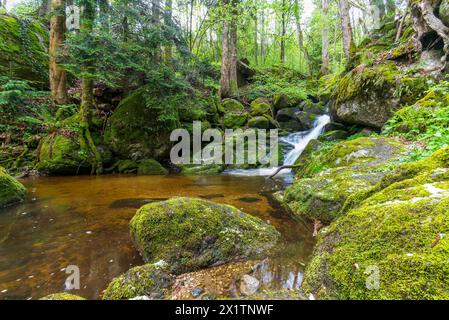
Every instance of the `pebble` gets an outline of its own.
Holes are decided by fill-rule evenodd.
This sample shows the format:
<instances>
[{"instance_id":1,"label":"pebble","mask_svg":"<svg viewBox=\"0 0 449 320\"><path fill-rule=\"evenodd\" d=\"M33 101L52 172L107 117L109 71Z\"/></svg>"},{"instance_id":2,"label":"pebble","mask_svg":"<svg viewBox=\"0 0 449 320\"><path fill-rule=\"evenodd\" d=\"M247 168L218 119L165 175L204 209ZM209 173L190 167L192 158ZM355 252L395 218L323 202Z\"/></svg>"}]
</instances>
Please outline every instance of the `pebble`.
<instances>
[{"instance_id":1,"label":"pebble","mask_svg":"<svg viewBox=\"0 0 449 320\"><path fill-rule=\"evenodd\" d=\"M240 292L245 295L251 295L255 293L259 289L260 285L260 283L258 279L249 275L244 275L241 280L240 285Z\"/></svg>"}]
</instances>

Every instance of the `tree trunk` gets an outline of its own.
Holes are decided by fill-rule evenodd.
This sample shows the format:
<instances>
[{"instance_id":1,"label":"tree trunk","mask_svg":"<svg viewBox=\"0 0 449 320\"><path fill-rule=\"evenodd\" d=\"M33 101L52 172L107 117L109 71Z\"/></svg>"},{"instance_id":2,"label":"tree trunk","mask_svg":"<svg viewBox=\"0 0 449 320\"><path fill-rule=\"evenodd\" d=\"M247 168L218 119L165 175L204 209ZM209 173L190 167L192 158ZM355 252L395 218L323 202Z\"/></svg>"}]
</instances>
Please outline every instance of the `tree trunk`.
<instances>
[{"instance_id":1,"label":"tree trunk","mask_svg":"<svg viewBox=\"0 0 449 320\"><path fill-rule=\"evenodd\" d=\"M172 20L173 14L173 1L171 0L166 0L165 5L164 22L166 26L172 26L173 24ZM164 60L167 65L171 65L172 61L172 47L171 45L167 45L163 48L164 54Z\"/></svg>"},{"instance_id":2,"label":"tree trunk","mask_svg":"<svg viewBox=\"0 0 449 320\"><path fill-rule=\"evenodd\" d=\"M222 60L220 86L220 94L221 98L227 98L238 94L237 64L238 61L237 52L237 11L236 7L238 3L238 0L224 0L223 4L225 7L231 14L224 19L222 47Z\"/></svg>"},{"instance_id":3,"label":"tree trunk","mask_svg":"<svg viewBox=\"0 0 449 320\"><path fill-rule=\"evenodd\" d=\"M50 23L50 33L49 56L49 73L50 87L53 101L58 104L65 104L68 102L67 89L67 77L66 72L58 63L58 55L63 45L65 30L65 0L52 0L51 5L51 10L53 13Z\"/></svg>"},{"instance_id":4,"label":"tree trunk","mask_svg":"<svg viewBox=\"0 0 449 320\"><path fill-rule=\"evenodd\" d=\"M296 29L298 45L301 52L303 53L305 62L306 71L306 75L309 76L311 75L311 71L309 55L307 49L304 45L304 38L301 25L301 19L299 11L299 0L295 0L295 15Z\"/></svg>"},{"instance_id":5,"label":"tree trunk","mask_svg":"<svg viewBox=\"0 0 449 320\"><path fill-rule=\"evenodd\" d=\"M349 12L350 8L349 4L347 0L339 0L340 13L342 30L343 49L348 64L351 62L351 58L353 47L353 35L352 28L350 20L350 14Z\"/></svg>"},{"instance_id":6,"label":"tree trunk","mask_svg":"<svg viewBox=\"0 0 449 320\"><path fill-rule=\"evenodd\" d=\"M280 52L280 56L281 64L284 65L285 63L285 46L286 26L286 7L285 0L282 0L281 19L281 35Z\"/></svg>"},{"instance_id":7,"label":"tree trunk","mask_svg":"<svg viewBox=\"0 0 449 320\"><path fill-rule=\"evenodd\" d=\"M323 19L322 40L322 57L321 74L324 75L328 74L329 70L329 49L328 28L328 15L329 5L328 0L322 0L322 13Z\"/></svg>"},{"instance_id":8,"label":"tree trunk","mask_svg":"<svg viewBox=\"0 0 449 320\"><path fill-rule=\"evenodd\" d=\"M255 64L258 65L258 12L256 11L254 18L254 54Z\"/></svg>"},{"instance_id":9,"label":"tree trunk","mask_svg":"<svg viewBox=\"0 0 449 320\"><path fill-rule=\"evenodd\" d=\"M93 92L94 88L94 81L91 75L95 71L91 61L88 60L84 62L82 67L85 74L82 79L82 93L80 111L82 132L80 137L81 141L80 145L84 146L93 154L92 163L92 173L96 173L99 174L103 172L102 161L101 155L95 145L90 132L92 113L94 106L94 96ZM95 5L94 0L82 0L83 12L81 22L81 32L83 32L87 35L92 35L95 16Z\"/></svg>"}]
</instances>

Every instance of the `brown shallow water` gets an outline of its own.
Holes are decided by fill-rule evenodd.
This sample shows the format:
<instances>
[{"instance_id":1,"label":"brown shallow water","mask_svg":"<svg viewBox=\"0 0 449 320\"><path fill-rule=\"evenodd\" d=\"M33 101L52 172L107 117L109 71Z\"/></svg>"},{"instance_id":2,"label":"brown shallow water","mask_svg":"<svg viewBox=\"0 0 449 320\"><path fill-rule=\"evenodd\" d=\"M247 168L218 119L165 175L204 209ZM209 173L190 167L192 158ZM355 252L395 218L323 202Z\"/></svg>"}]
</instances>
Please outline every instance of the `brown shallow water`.
<instances>
[{"instance_id":1,"label":"brown shallow water","mask_svg":"<svg viewBox=\"0 0 449 320\"><path fill-rule=\"evenodd\" d=\"M22 180L30 192L25 202L17 206L0 210L0 299L37 299L46 295L63 291L66 277L65 268L71 264L80 267L81 288L71 292L90 299L98 299L111 280L134 266L143 264L129 237L128 224L138 207L150 201L157 201L176 196L198 197L235 206L274 225L283 234L279 252L274 254L266 268L266 289L298 287L301 283L304 264L310 255L314 244L309 227L290 218L281 210L270 203L267 194L278 186L262 177L236 177L232 176L194 177L174 176L158 177L113 175L109 176L48 177L30 178Z\"/></svg>"}]
</instances>

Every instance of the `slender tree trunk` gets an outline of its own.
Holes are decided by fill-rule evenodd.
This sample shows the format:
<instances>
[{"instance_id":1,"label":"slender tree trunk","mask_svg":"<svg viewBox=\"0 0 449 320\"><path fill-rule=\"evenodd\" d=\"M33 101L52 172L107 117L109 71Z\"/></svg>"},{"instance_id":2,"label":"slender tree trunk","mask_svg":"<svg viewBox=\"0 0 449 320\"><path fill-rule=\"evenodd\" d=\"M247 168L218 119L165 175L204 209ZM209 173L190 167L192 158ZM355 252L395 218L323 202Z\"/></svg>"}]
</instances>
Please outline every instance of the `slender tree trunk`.
<instances>
[{"instance_id":1,"label":"slender tree trunk","mask_svg":"<svg viewBox=\"0 0 449 320\"><path fill-rule=\"evenodd\" d=\"M49 56L49 71L50 87L53 101L58 104L65 104L68 102L67 87L67 78L66 71L58 64L58 55L63 45L65 33L65 0L52 0L51 5L51 10L53 13L50 23L50 33Z\"/></svg>"},{"instance_id":2,"label":"slender tree trunk","mask_svg":"<svg viewBox=\"0 0 449 320\"><path fill-rule=\"evenodd\" d=\"M237 35L238 30L236 16L233 16L230 29L230 52L231 56L230 75L230 93L232 97L238 95L238 77L237 72L238 56L237 51L238 33Z\"/></svg>"},{"instance_id":3,"label":"slender tree trunk","mask_svg":"<svg viewBox=\"0 0 449 320\"><path fill-rule=\"evenodd\" d=\"M254 18L254 54L255 64L258 65L258 12L256 11Z\"/></svg>"},{"instance_id":4,"label":"slender tree trunk","mask_svg":"<svg viewBox=\"0 0 449 320\"><path fill-rule=\"evenodd\" d=\"M310 61L307 49L304 45L304 38L301 25L301 19L299 11L299 0L295 0L295 15L296 29L298 45L301 52L303 53L305 62L306 71L306 75L310 77L311 73Z\"/></svg>"},{"instance_id":5,"label":"slender tree trunk","mask_svg":"<svg viewBox=\"0 0 449 320\"><path fill-rule=\"evenodd\" d=\"M173 1L171 0L166 0L165 5L164 21L166 26L172 26L173 24L172 20L173 14ZM166 64L171 65L172 61L172 46L170 45L166 45L163 50L164 52L164 60Z\"/></svg>"},{"instance_id":6,"label":"slender tree trunk","mask_svg":"<svg viewBox=\"0 0 449 320\"><path fill-rule=\"evenodd\" d=\"M285 63L285 46L286 26L286 4L285 0L282 0L281 23L281 34L280 53L280 60L282 65L286 64Z\"/></svg>"},{"instance_id":7,"label":"slender tree trunk","mask_svg":"<svg viewBox=\"0 0 449 320\"><path fill-rule=\"evenodd\" d=\"M189 46L191 53L193 50L193 16L194 0L190 0L190 6L189 13L190 11L189 22Z\"/></svg>"},{"instance_id":8,"label":"slender tree trunk","mask_svg":"<svg viewBox=\"0 0 449 320\"><path fill-rule=\"evenodd\" d=\"M329 70L329 49L328 28L328 15L329 5L328 0L322 0L322 13L323 19L322 40L322 57L321 74L324 75L328 74Z\"/></svg>"},{"instance_id":9,"label":"slender tree trunk","mask_svg":"<svg viewBox=\"0 0 449 320\"><path fill-rule=\"evenodd\" d=\"M152 21L153 25L158 26L159 26L161 21L160 0L152 0ZM162 54L161 53L161 49L160 44L155 50L154 54L154 58L156 62L160 62Z\"/></svg>"},{"instance_id":10,"label":"slender tree trunk","mask_svg":"<svg viewBox=\"0 0 449 320\"><path fill-rule=\"evenodd\" d=\"M350 20L350 11L349 13L350 8L349 4L347 0L339 0L340 13L342 30L343 34L342 38L343 42L343 49L347 62L350 63L351 59L352 52L354 44L353 43L353 35L352 28Z\"/></svg>"},{"instance_id":11,"label":"slender tree trunk","mask_svg":"<svg viewBox=\"0 0 449 320\"><path fill-rule=\"evenodd\" d=\"M229 97L231 92L230 83L230 71L231 67L230 54L230 46L229 42L230 34L230 24L229 19L225 19L223 25L222 48L222 63L221 67L220 90L220 94L221 98L225 98ZM229 4L229 0L223 0L223 5L226 6Z\"/></svg>"}]
</instances>

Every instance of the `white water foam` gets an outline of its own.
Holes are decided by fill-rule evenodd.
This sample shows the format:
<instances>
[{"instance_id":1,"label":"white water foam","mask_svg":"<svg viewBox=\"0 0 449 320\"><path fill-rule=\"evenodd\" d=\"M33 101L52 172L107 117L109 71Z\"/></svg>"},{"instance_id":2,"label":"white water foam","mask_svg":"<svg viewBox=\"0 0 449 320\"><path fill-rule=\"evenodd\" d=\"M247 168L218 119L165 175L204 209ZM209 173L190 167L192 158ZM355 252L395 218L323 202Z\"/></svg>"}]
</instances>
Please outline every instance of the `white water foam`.
<instances>
[{"instance_id":1,"label":"white water foam","mask_svg":"<svg viewBox=\"0 0 449 320\"><path fill-rule=\"evenodd\" d=\"M285 158L283 165L293 165L302 153L310 141L318 138L322 133L324 128L330 121L330 117L327 115L323 115L318 117L315 123L314 128L308 131L300 132L296 132L280 139L280 142L291 145L294 148L286 154L284 158ZM272 168L246 169L238 169L225 171L225 174L241 176L271 176L277 171L279 167L274 167ZM290 173L292 169L287 169L282 171L279 175L284 175Z\"/></svg>"}]
</instances>

